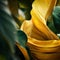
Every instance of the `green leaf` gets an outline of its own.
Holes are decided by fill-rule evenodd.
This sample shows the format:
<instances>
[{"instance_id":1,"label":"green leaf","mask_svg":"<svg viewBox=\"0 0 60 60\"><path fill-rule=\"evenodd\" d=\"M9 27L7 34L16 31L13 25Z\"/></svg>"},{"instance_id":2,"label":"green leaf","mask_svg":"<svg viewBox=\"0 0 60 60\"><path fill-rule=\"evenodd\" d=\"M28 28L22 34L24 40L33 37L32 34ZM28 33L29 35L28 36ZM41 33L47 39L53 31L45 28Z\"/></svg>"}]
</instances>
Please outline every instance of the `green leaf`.
<instances>
[{"instance_id":1,"label":"green leaf","mask_svg":"<svg viewBox=\"0 0 60 60\"><path fill-rule=\"evenodd\" d=\"M22 23L21 20L20 20L15 16L13 14L13 17L15 21L18 25L18 30L20 28Z\"/></svg>"},{"instance_id":2,"label":"green leaf","mask_svg":"<svg viewBox=\"0 0 60 60\"><path fill-rule=\"evenodd\" d=\"M55 33L57 33L56 28L55 28L52 16L50 16L47 21L47 26Z\"/></svg>"},{"instance_id":3,"label":"green leaf","mask_svg":"<svg viewBox=\"0 0 60 60\"><path fill-rule=\"evenodd\" d=\"M14 50L15 52L14 47L16 40L18 40L17 37L17 33L16 24L12 16L11 15L10 10L9 12L8 5L6 3L8 2L4 0L0 0L0 60L14 60L13 56L14 58ZM3 55L3 59L2 57Z\"/></svg>"},{"instance_id":4,"label":"green leaf","mask_svg":"<svg viewBox=\"0 0 60 60\"><path fill-rule=\"evenodd\" d=\"M18 39L18 40L21 46L25 47L27 42L27 37L25 33L23 31L19 30L17 31Z\"/></svg>"},{"instance_id":5,"label":"green leaf","mask_svg":"<svg viewBox=\"0 0 60 60\"><path fill-rule=\"evenodd\" d=\"M4 12L5 11L0 10L0 34L3 34L2 35L7 41L10 45L12 48L16 40L16 29L13 24L13 22L12 24L13 20L9 15ZM1 35L0 36L1 38Z\"/></svg>"},{"instance_id":6,"label":"green leaf","mask_svg":"<svg viewBox=\"0 0 60 60\"><path fill-rule=\"evenodd\" d=\"M56 6L54 9L52 14L53 18L54 25L57 31L57 33L60 33L60 6Z\"/></svg>"}]
</instances>

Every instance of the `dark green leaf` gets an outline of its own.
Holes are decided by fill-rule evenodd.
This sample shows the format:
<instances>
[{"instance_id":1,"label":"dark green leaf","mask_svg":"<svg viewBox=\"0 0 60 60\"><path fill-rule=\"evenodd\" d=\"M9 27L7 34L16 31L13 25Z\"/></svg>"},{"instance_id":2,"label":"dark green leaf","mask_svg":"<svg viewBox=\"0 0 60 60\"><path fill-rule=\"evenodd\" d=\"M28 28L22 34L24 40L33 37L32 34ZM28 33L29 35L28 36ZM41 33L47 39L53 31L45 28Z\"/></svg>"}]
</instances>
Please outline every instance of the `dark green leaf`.
<instances>
[{"instance_id":1,"label":"dark green leaf","mask_svg":"<svg viewBox=\"0 0 60 60\"><path fill-rule=\"evenodd\" d=\"M11 47L13 47L13 44L14 46L16 39L17 41L16 36L16 29L14 25L14 23L12 17L11 17L6 13L4 11L0 10L0 37L3 36L7 41L8 42L9 42ZM2 34L2 35L1 36L1 34Z\"/></svg>"},{"instance_id":2,"label":"dark green leaf","mask_svg":"<svg viewBox=\"0 0 60 60\"><path fill-rule=\"evenodd\" d=\"M55 33L57 33L56 28L55 28L52 16L50 16L47 21L47 26Z\"/></svg>"},{"instance_id":3,"label":"dark green leaf","mask_svg":"<svg viewBox=\"0 0 60 60\"><path fill-rule=\"evenodd\" d=\"M14 49L15 41L18 40L16 36L17 36L17 33L16 24L12 16L11 15L11 14L8 8L7 1L5 0L0 0L0 59L3 60L15 60L13 59L14 55ZM3 57L3 58L2 59L2 57Z\"/></svg>"},{"instance_id":4,"label":"dark green leaf","mask_svg":"<svg viewBox=\"0 0 60 60\"><path fill-rule=\"evenodd\" d=\"M60 33L60 6L56 6L54 9L52 14L53 18L54 25L57 31L57 33Z\"/></svg>"},{"instance_id":5,"label":"dark green leaf","mask_svg":"<svg viewBox=\"0 0 60 60\"><path fill-rule=\"evenodd\" d=\"M25 47L27 42L27 37L25 33L23 31L19 30L17 31L18 39L18 40L21 46Z\"/></svg>"}]
</instances>

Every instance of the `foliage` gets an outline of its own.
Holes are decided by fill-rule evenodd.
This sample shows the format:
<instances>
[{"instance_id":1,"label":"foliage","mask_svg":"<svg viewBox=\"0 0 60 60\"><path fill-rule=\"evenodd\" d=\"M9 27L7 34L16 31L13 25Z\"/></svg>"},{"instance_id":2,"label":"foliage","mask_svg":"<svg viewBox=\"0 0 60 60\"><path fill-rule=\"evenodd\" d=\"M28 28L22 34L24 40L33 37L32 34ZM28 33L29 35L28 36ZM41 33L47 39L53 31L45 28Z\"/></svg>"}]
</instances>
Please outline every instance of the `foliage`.
<instances>
[{"instance_id":1,"label":"foliage","mask_svg":"<svg viewBox=\"0 0 60 60\"><path fill-rule=\"evenodd\" d=\"M53 18L54 25L57 31L57 33L60 33L60 6L56 6L54 9L52 14Z\"/></svg>"},{"instance_id":2,"label":"foliage","mask_svg":"<svg viewBox=\"0 0 60 60\"><path fill-rule=\"evenodd\" d=\"M16 46L16 42L20 44L18 45L22 47L27 51L25 47L27 46L25 45L27 41L27 37L24 32L20 31L17 31L17 28L16 23L11 14L9 9L8 8L7 3L6 5L7 1L1 0L0 1L0 60L24 60L20 58L22 58L23 55L25 59L25 56L24 55L21 51L20 49L19 51L19 47ZM18 57L19 54L19 59ZM6 2L6 3L5 4L5 2Z\"/></svg>"}]
</instances>

